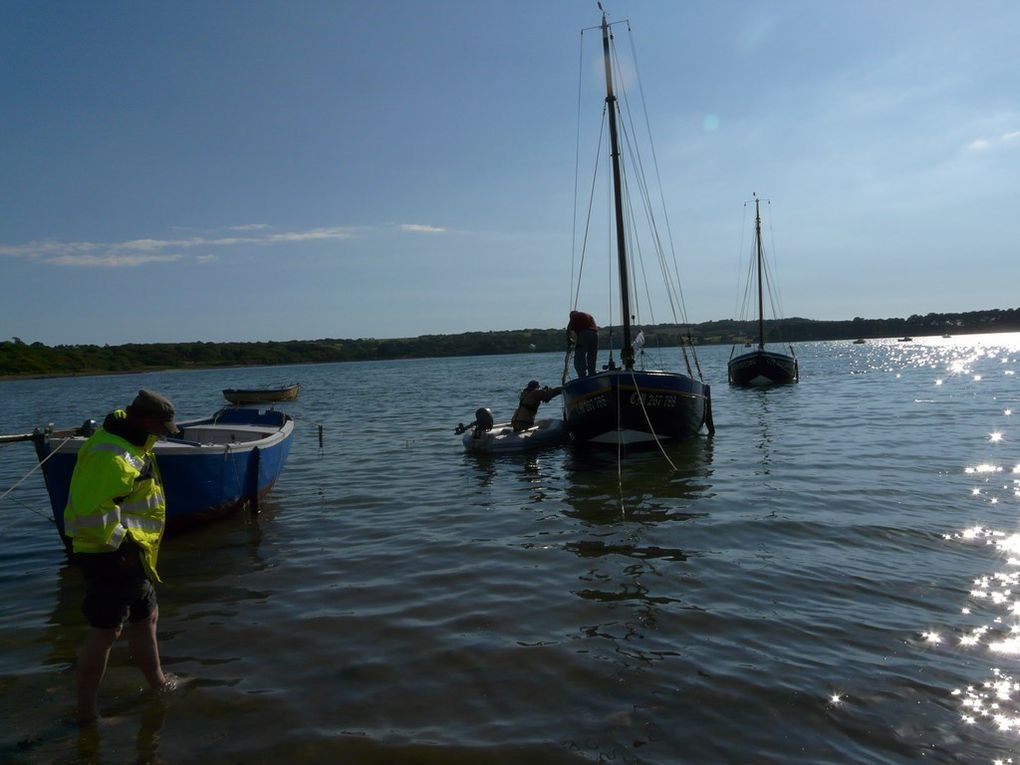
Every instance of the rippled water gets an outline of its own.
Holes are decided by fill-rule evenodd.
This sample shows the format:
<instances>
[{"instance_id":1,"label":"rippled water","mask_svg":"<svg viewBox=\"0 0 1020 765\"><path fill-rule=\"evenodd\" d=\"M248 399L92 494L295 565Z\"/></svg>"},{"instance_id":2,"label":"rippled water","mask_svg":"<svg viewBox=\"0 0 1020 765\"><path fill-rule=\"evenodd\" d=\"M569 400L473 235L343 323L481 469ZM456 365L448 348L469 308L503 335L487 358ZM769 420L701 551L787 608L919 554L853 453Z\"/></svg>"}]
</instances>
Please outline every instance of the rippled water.
<instances>
[{"instance_id":1,"label":"rippled water","mask_svg":"<svg viewBox=\"0 0 1020 765\"><path fill-rule=\"evenodd\" d=\"M992 336L799 345L802 383L767 392L730 389L724 382L728 348L703 348L699 357L713 391L716 434L667 449L676 473L656 451L628 455L619 467L615 452L557 449L535 455L491 458L466 455L451 429L485 404L507 418L518 390L531 377L554 384L562 369L562 356L545 354L0 382L0 432L25 432L48 421L67 427L127 402L141 385L167 393L183 417L205 415L221 405L220 388L302 382L301 398L285 407L299 422L289 464L258 519L243 515L165 541L161 555L160 634L165 667L190 682L165 700L146 692L122 641L115 647L100 698L110 719L92 735L68 723L73 708L75 652L84 632L79 571L67 565L47 514L42 480L36 472L0 505L0 759L19 762L672 763L987 763L1020 761L1020 565L1018 444L1020 335ZM29 444L0 447L0 494L36 464Z\"/></svg>"}]
</instances>

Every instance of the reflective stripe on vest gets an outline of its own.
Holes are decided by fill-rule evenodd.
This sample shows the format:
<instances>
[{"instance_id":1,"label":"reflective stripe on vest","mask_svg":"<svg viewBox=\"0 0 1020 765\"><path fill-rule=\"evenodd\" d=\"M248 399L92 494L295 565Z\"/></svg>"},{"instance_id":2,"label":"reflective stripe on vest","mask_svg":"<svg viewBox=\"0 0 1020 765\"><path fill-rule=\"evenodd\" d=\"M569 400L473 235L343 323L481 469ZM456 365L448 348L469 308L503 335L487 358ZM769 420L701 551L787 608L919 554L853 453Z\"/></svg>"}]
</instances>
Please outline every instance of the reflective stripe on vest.
<instances>
[{"instance_id":1,"label":"reflective stripe on vest","mask_svg":"<svg viewBox=\"0 0 1020 765\"><path fill-rule=\"evenodd\" d=\"M141 459L114 444L106 443L95 444L90 447L90 451L103 451L115 454L126 461L137 471L142 472L146 465L146 460Z\"/></svg>"},{"instance_id":2,"label":"reflective stripe on vest","mask_svg":"<svg viewBox=\"0 0 1020 765\"><path fill-rule=\"evenodd\" d=\"M134 516L123 517L123 523L126 528L156 534L160 533L163 528L163 523L153 519Z\"/></svg>"},{"instance_id":3,"label":"reflective stripe on vest","mask_svg":"<svg viewBox=\"0 0 1020 765\"><path fill-rule=\"evenodd\" d=\"M81 529L101 529L112 523L121 523L121 508L114 507L114 509L101 514L92 514L84 516L70 516L65 522L65 532L72 536Z\"/></svg>"},{"instance_id":4,"label":"reflective stripe on vest","mask_svg":"<svg viewBox=\"0 0 1020 765\"><path fill-rule=\"evenodd\" d=\"M125 502L120 505L120 509L122 513L139 513L143 511L157 508L164 503L164 498L162 492L156 489L147 497L129 502Z\"/></svg>"},{"instance_id":5,"label":"reflective stripe on vest","mask_svg":"<svg viewBox=\"0 0 1020 765\"><path fill-rule=\"evenodd\" d=\"M114 530L110 540L108 544L111 550L115 550L119 548L123 539L127 532L127 529L122 525L118 525Z\"/></svg>"}]
</instances>

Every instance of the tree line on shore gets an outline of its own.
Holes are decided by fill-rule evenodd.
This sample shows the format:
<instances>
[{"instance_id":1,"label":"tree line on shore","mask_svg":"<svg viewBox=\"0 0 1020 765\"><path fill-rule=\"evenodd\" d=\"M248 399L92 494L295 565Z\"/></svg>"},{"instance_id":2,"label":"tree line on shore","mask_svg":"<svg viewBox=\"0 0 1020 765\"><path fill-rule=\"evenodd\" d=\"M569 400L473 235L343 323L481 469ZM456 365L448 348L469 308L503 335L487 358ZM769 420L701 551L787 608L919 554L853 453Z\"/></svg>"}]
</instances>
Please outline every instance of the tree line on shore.
<instances>
[{"instance_id":1,"label":"tree line on shore","mask_svg":"<svg viewBox=\"0 0 1020 765\"><path fill-rule=\"evenodd\" d=\"M250 342L196 342L107 345L46 345L39 342L27 343L16 337L0 343L0 376L95 374L163 369L276 365L351 361L507 354L564 350L564 329L525 329L386 339L332 339ZM765 321L767 342L788 342L893 337L908 335L959 334L1020 331L1020 308L937 314L913 315L907 318L873 319L855 318L849 321L822 321L800 318ZM690 343L697 345L742 343L757 338L756 321L719 320L689 325L659 325L643 327L647 347L670 347ZM600 347L618 347L621 333L617 326L600 330Z\"/></svg>"}]
</instances>

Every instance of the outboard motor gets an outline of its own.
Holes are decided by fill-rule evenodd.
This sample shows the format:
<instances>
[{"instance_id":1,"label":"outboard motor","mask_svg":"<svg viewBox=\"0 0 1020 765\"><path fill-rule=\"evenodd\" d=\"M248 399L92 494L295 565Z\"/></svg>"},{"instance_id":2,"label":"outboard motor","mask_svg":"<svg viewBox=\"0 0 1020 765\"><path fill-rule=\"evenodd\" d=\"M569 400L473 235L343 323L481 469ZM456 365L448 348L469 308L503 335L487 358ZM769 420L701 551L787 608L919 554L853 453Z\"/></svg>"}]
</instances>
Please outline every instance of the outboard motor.
<instances>
[{"instance_id":1,"label":"outboard motor","mask_svg":"<svg viewBox=\"0 0 1020 765\"><path fill-rule=\"evenodd\" d=\"M460 424L454 430L455 434L462 434L472 427L474 430L473 437L478 437L484 432L491 430L494 426L494 422L491 410L487 408L478 408L475 414L475 420L468 425Z\"/></svg>"},{"instance_id":2,"label":"outboard motor","mask_svg":"<svg viewBox=\"0 0 1020 765\"><path fill-rule=\"evenodd\" d=\"M486 431L491 430L494 425L494 422L491 410L488 408L479 408L475 414L475 424L479 430Z\"/></svg>"}]
</instances>

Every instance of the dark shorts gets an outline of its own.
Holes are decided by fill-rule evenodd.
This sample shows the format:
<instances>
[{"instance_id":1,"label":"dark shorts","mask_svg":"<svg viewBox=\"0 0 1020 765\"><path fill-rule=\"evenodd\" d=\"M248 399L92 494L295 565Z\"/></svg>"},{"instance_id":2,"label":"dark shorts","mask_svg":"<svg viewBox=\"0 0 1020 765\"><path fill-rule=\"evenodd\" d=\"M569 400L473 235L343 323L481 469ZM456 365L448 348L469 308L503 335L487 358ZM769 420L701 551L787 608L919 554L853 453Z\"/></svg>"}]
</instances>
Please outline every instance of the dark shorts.
<instances>
[{"instance_id":1,"label":"dark shorts","mask_svg":"<svg viewBox=\"0 0 1020 765\"><path fill-rule=\"evenodd\" d=\"M155 590L146 576L135 545L122 545L122 549L108 553L77 553L76 558L82 569L86 580L86 593L81 609L90 626L102 629L118 629L126 619L132 623L144 621L155 611L157 604Z\"/></svg>"}]
</instances>

